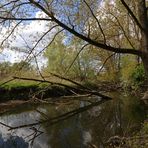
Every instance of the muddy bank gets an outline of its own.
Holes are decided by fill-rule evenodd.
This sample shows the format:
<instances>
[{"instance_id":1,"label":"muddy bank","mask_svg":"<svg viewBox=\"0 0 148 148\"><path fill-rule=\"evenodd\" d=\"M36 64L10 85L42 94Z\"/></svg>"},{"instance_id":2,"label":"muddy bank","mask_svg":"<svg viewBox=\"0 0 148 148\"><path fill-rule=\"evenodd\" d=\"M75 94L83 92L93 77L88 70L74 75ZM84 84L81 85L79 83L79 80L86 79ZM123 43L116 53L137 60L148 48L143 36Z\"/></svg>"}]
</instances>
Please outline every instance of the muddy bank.
<instances>
[{"instance_id":1,"label":"muddy bank","mask_svg":"<svg viewBox=\"0 0 148 148\"><path fill-rule=\"evenodd\" d=\"M0 88L0 102L3 102L11 100L24 100L26 101L32 98L36 98L43 99L50 97L58 97L66 95L71 95L72 93L67 89L62 87L52 86L51 86L47 88L41 88L37 86L28 86L30 87L26 86L28 87L17 87L9 89L5 88Z\"/></svg>"}]
</instances>

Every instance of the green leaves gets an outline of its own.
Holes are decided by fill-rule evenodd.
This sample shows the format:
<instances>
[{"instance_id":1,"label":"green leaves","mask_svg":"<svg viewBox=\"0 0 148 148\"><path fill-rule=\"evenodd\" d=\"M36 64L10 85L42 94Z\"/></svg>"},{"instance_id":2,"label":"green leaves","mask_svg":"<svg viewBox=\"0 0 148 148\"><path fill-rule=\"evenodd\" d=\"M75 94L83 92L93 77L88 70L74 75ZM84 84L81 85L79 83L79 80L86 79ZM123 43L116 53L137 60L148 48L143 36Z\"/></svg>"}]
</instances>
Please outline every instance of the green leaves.
<instances>
[{"instance_id":1,"label":"green leaves","mask_svg":"<svg viewBox=\"0 0 148 148\"><path fill-rule=\"evenodd\" d=\"M139 65L135 68L135 69L132 74L132 79L134 84L139 86L140 84L141 86L144 82L144 81L146 78L143 65L141 64Z\"/></svg>"}]
</instances>

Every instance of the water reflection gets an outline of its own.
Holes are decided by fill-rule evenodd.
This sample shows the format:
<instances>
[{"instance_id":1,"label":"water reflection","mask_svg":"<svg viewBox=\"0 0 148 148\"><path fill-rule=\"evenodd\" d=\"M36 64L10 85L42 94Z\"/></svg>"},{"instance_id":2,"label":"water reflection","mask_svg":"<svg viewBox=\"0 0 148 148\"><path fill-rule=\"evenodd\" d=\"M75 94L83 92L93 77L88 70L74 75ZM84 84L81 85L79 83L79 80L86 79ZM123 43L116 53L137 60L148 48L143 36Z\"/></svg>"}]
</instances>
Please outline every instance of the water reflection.
<instances>
[{"instance_id":1,"label":"water reflection","mask_svg":"<svg viewBox=\"0 0 148 148\"><path fill-rule=\"evenodd\" d=\"M6 138L2 137L2 135L0 135L0 147L3 148L19 148L21 145L21 148L28 148L29 146L30 145L26 142L25 141L22 137L17 136L13 136L11 135Z\"/></svg>"},{"instance_id":2,"label":"water reflection","mask_svg":"<svg viewBox=\"0 0 148 148\"><path fill-rule=\"evenodd\" d=\"M112 136L117 135L122 135L126 136L131 134L140 128L141 124L146 117L146 109L139 99L135 97L128 95L122 94L124 95L114 94L112 93L115 99L107 102L99 106L93 108L83 113L77 115L67 120L63 121L50 127L48 123L41 125L40 130L44 131L44 134L40 136L35 139L33 147L36 148L88 148L89 145L94 145L100 148L103 147L106 140ZM0 117L0 121L4 123L12 126L21 124L32 123L38 120L43 118L39 113L34 110L26 111L18 114L17 115L15 111L11 111L11 114L7 114ZM66 106L65 105L56 107L49 105L43 105L36 108L45 112L49 116L47 117L52 117L60 114L69 111L77 106L85 106L86 103L82 102L77 103ZM6 128L0 125L1 137L7 138L11 133L11 136L15 136L21 140L26 144L30 138L26 138L32 131L28 128L19 129L12 132L8 132ZM16 114L12 114L13 112Z\"/></svg>"},{"instance_id":3,"label":"water reflection","mask_svg":"<svg viewBox=\"0 0 148 148\"><path fill-rule=\"evenodd\" d=\"M11 142L17 143L17 147L16 144L14 148L23 148L22 145L23 147L23 142L24 140L24 144L28 143L27 145L24 145L25 147L24 148L28 148L32 146L31 145L29 146L29 140L33 137L28 136L33 132L30 128L26 128L18 129L12 131L8 131L8 127L7 129L6 127L1 125L0 127L0 131L2 142L2 144L6 144L5 145L9 143L9 144L9 145L6 147L1 147L0 145L0 148L5 148L10 147L8 148L13 148L13 145L11 146L9 146L10 144ZM1 116L0 118L0 122L4 123L10 126L22 125L23 124L31 123L35 122L40 119L40 114L34 111L29 111L23 112L19 114L11 114L13 113L11 110L11 113L6 115ZM36 139L34 143L34 148L49 148L47 141L48 141L48 138L45 137L48 137L44 135L43 137L41 136L37 138ZM42 128L39 130L43 130ZM8 141L7 143L7 139L9 139ZM14 112L16 113L15 109ZM21 140L22 142L20 142Z\"/></svg>"}]
</instances>

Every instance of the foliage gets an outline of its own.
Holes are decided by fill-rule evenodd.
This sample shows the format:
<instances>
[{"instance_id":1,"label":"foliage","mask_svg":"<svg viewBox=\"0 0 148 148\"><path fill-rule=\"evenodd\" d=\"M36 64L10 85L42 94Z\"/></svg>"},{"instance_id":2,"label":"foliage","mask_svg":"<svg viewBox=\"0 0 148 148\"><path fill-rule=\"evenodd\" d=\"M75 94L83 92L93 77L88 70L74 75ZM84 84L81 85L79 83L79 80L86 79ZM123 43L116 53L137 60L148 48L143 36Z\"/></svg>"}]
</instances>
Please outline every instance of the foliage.
<instances>
[{"instance_id":1,"label":"foliage","mask_svg":"<svg viewBox=\"0 0 148 148\"><path fill-rule=\"evenodd\" d=\"M82 80L96 79L99 72L99 69L103 63L103 69L101 73L101 78L106 79L109 81L116 82L120 80L123 81L123 85L132 85L130 84L139 85L143 80L142 71L139 69L134 70L137 64L135 57L125 56L121 53L133 54L141 58L144 53L148 54L147 47L143 49L147 43L147 36L143 35L147 29L147 20L144 12L147 6L143 0L138 1L130 0L132 1L114 0L115 1L107 0L103 1L97 0L85 0L81 1L69 0L62 0L60 1L56 0L47 2L43 0L38 2L36 1L29 0L27 4L27 9L25 8L26 3L23 4L22 1L2 2L0 3L2 11L0 18L5 23L2 26L2 33L7 35L4 38L1 49L6 43L10 45L12 40L16 40L18 31L28 26L23 21L36 20L39 25L41 20L46 20L45 31L43 32L38 32L36 36L29 35L33 46L27 45L31 47L29 54L32 56L36 49L40 48L40 44L44 44L41 47L43 52L49 44L50 45L44 54L48 59L48 65L46 70L70 77L75 79ZM16 64L11 67L13 72L15 71L19 72L20 67L24 67L24 71L30 70L30 68L26 63ZM147 64L146 58L142 58L144 64L145 70L148 69ZM8 31L3 31L3 26L8 26L8 23L10 27ZM84 50L80 52L85 44L90 44ZM8 12L12 13L13 18L8 18ZM36 12L40 12L40 15L31 15ZM29 39L22 38L27 44ZM5 42L6 37L9 42ZM112 56L112 52L117 53ZM20 6L18 11L16 7ZM11 38L12 35L15 38Z\"/></svg>"},{"instance_id":2,"label":"foliage","mask_svg":"<svg viewBox=\"0 0 148 148\"><path fill-rule=\"evenodd\" d=\"M2 62L4 63L0 63L0 76L3 77L8 76L6 75L10 74L11 70L11 63L9 62Z\"/></svg>"},{"instance_id":3,"label":"foliage","mask_svg":"<svg viewBox=\"0 0 148 148\"><path fill-rule=\"evenodd\" d=\"M146 78L146 77L143 65L141 64L137 66L136 67L132 74L132 80L134 84L134 85L139 86L143 84Z\"/></svg>"},{"instance_id":4,"label":"foliage","mask_svg":"<svg viewBox=\"0 0 148 148\"><path fill-rule=\"evenodd\" d=\"M59 74L65 75L66 73L67 77L69 77L73 79L82 80L91 79L89 78L94 78L95 72L95 66L96 64L92 61L95 61L93 57L93 52L88 48L80 52L81 49L83 45L80 44L82 44L78 38L74 38L70 41L69 42L67 46L66 44L68 43L64 43L64 38L63 33L61 36L57 38L53 44L49 46L44 55L48 60L47 71ZM79 44L76 44L77 43Z\"/></svg>"},{"instance_id":5,"label":"foliage","mask_svg":"<svg viewBox=\"0 0 148 148\"><path fill-rule=\"evenodd\" d=\"M148 122L146 121L145 121L142 128L140 132L144 134L148 134Z\"/></svg>"},{"instance_id":6,"label":"foliage","mask_svg":"<svg viewBox=\"0 0 148 148\"><path fill-rule=\"evenodd\" d=\"M19 70L25 71L29 71L33 69L31 65L29 65L31 64L25 61L22 61L14 63L11 67L12 71L16 72L14 71L21 71Z\"/></svg>"},{"instance_id":7,"label":"foliage","mask_svg":"<svg viewBox=\"0 0 148 148\"><path fill-rule=\"evenodd\" d=\"M136 66L136 60L135 56L127 55L128 56L123 56L121 60L121 68L120 72L121 78L121 82L123 86L124 87L128 87L132 85L132 79L133 71L135 70Z\"/></svg>"},{"instance_id":8,"label":"foliage","mask_svg":"<svg viewBox=\"0 0 148 148\"><path fill-rule=\"evenodd\" d=\"M144 68L142 64L138 64L136 57L132 56L126 56L122 57L121 75L121 77L122 85L125 87L131 87L136 88L142 85L144 82L146 78Z\"/></svg>"},{"instance_id":9,"label":"foliage","mask_svg":"<svg viewBox=\"0 0 148 148\"><path fill-rule=\"evenodd\" d=\"M148 131L148 123L146 122L142 125L142 129L132 137L130 139L130 136L127 143L129 147L136 148L142 147L143 148L147 148L148 146L148 137L147 139Z\"/></svg>"},{"instance_id":10,"label":"foliage","mask_svg":"<svg viewBox=\"0 0 148 148\"><path fill-rule=\"evenodd\" d=\"M38 85L38 83L33 81L28 81L14 80L16 81L12 81L2 86L2 88L7 89L5 90L9 90L17 88L24 88L27 87L25 88L30 87L34 87Z\"/></svg>"},{"instance_id":11,"label":"foliage","mask_svg":"<svg viewBox=\"0 0 148 148\"><path fill-rule=\"evenodd\" d=\"M18 72L21 73L21 72L24 73L25 71L25 73L29 72L28 73L32 71L33 69L33 68L30 64L30 63L23 61L19 61L21 62L13 63L13 64L9 62L4 62L0 63L0 74L1 78L8 77L12 75L14 75L18 73Z\"/></svg>"}]
</instances>

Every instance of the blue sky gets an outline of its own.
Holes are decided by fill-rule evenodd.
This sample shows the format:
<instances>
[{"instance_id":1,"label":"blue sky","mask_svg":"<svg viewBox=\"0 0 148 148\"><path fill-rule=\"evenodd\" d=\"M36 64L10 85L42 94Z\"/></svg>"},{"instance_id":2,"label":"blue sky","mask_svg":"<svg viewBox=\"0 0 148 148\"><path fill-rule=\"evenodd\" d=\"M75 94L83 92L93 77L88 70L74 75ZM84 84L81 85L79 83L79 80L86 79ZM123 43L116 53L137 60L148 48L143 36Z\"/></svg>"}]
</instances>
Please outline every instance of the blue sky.
<instances>
[{"instance_id":1,"label":"blue sky","mask_svg":"<svg viewBox=\"0 0 148 148\"><path fill-rule=\"evenodd\" d=\"M25 59L25 56L27 55L17 52L19 51L15 51L16 46L17 48L18 49L23 49L27 50L27 48L26 46L29 45L31 49L33 47L37 39L38 38L43 35L45 31L46 32L49 27L48 25L50 25L49 22L43 21L31 21L29 22L20 24L17 29L15 33L10 36L9 41L6 42L5 47L0 55L0 61L9 61L13 63ZM32 6L26 7L29 5L24 6L19 10L20 12L28 10L27 11L28 15L30 15L30 17L46 17L46 15L42 13L37 9L33 9L33 7ZM56 5L55 8L55 12L57 9L58 13L60 8L61 12L63 9L67 11L69 11L70 14L74 16L73 14L78 12L79 10L79 1L80 0L76 1L73 0L75 5L71 8L69 8L65 6L65 8L61 5ZM38 51L43 49L49 42L51 37L52 37L52 33L47 36L46 38L49 40L45 40L40 43L36 48L35 52L34 53L38 52ZM2 40L7 37L7 26L0 26L2 29L0 36L0 40ZM68 21L67 17L63 14L59 13L57 17L62 21L65 23ZM84 25L82 21L78 26L78 23L75 29L80 32L83 27L84 29ZM69 41L72 36L68 33L65 34L69 37L67 37L67 41ZM65 2L67 0L61 0L59 3ZM15 24L16 23L12 23L10 27L13 27ZM73 22L75 19L73 16L71 21ZM1 2L7 2L6 0L2 0ZM10 45L8 48L7 45ZM39 2L43 2L42 0ZM22 1L25 2L25 1L26 0ZM23 36L23 40L22 38ZM24 41L25 39L25 43Z\"/></svg>"},{"instance_id":2,"label":"blue sky","mask_svg":"<svg viewBox=\"0 0 148 148\"><path fill-rule=\"evenodd\" d=\"M13 63L15 62L19 62L21 60L25 59L27 55L23 53L16 50L15 49L15 48L19 49L23 49L23 50L27 51L28 49L27 45L29 45L31 49L32 48L37 40L38 39L49 29L49 26L47 25L50 25L49 22L43 21L32 21L28 23L23 24L25 23L20 24L13 35L10 36L8 41L5 42L5 45L2 51L1 50L0 58L0 62L5 61L9 61ZM36 48L34 51L35 54L44 48L44 46L46 46L50 39L48 38L48 42L47 40L43 40ZM7 35L7 27L2 27L1 25L2 29L0 36L0 39L3 40ZM35 17L42 17L46 15L44 14L39 11L37 11ZM16 24L11 24L11 27L15 25ZM47 36L50 37L51 34L52 36L52 33ZM9 46L7 48L7 45L11 45Z\"/></svg>"}]
</instances>

